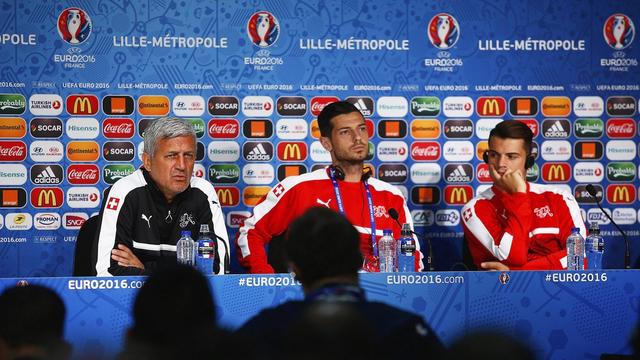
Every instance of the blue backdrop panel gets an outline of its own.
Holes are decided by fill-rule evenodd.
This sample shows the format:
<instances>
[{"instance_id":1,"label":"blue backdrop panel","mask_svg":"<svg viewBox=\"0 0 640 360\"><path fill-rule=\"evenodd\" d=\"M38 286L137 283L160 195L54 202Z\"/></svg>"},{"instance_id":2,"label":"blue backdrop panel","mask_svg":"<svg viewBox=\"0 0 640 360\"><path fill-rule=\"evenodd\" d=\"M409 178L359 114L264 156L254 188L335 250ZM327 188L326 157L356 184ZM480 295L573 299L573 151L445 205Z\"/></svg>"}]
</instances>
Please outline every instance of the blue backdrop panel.
<instances>
[{"instance_id":1,"label":"blue backdrop panel","mask_svg":"<svg viewBox=\"0 0 640 360\"><path fill-rule=\"evenodd\" d=\"M556 184L575 193L587 220L600 222L607 241L604 264L610 268L622 267L622 239L585 194L584 185L594 183L600 187L604 205L631 235L633 260L638 258L638 97L640 93L636 26L640 21L640 5L632 1L583 2L477 1L296 1L292 0L195 2L191 1L15 1L0 7L0 31L0 276L66 276L71 273L73 248L79 224L96 211L108 184L140 166L141 132L151 119L166 114L190 118L199 131L200 155L196 172L219 188L232 237L241 218L249 214L257 199L287 174L301 173L330 160L319 145L313 121L320 108L330 99L350 99L363 109L370 127L372 148L369 161L377 177L397 185L406 195L418 232L432 238L437 270L460 269L462 237L459 208L489 182L480 155L486 147L487 133L499 119L520 118L536 130L536 167L527 175L536 182ZM267 154L259 159L248 155L259 144Z\"/></svg>"}]
</instances>

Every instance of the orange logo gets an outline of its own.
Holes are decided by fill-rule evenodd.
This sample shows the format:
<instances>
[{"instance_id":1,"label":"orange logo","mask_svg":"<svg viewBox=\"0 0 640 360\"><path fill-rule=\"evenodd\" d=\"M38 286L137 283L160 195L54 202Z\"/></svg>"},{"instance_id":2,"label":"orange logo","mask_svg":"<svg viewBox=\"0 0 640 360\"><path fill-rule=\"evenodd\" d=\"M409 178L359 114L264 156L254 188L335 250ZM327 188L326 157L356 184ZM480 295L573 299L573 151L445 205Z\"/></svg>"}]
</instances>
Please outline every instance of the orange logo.
<instances>
[{"instance_id":1,"label":"orange logo","mask_svg":"<svg viewBox=\"0 0 640 360\"><path fill-rule=\"evenodd\" d=\"M388 121L384 123L385 127L386 136L389 137L399 137L400 135L400 122L398 121Z\"/></svg>"},{"instance_id":2,"label":"orange logo","mask_svg":"<svg viewBox=\"0 0 640 360\"><path fill-rule=\"evenodd\" d=\"M590 142L588 143L581 143L582 149L582 154L583 158L587 158L594 159L596 158L596 143Z\"/></svg>"},{"instance_id":3,"label":"orange logo","mask_svg":"<svg viewBox=\"0 0 640 360\"><path fill-rule=\"evenodd\" d=\"M311 123L310 125L311 135L314 139L319 139L321 134L320 135L320 130L319 128L317 119L314 119Z\"/></svg>"},{"instance_id":4,"label":"orange logo","mask_svg":"<svg viewBox=\"0 0 640 360\"><path fill-rule=\"evenodd\" d=\"M271 190L270 187L262 186L255 186L253 187L248 187L244 188L243 193L243 202L245 206L253 207L260 203L263 199L269 192Z\"/></svg>"},{"instance_id":5,"label":"orange logo","mask_svg":"<svg viewBox=\"0 0 640 360\"><path fill-rule=\"evenodd\" d=\"M441 132L440 122L435 119L417 119L411 122L411 137L418 139L434 139L439 137Z\"/></svg>"},{"instance_id":6,"label":"orange logo","mask_svg":"<svg viewBox=\"0 0 640 360\"><path fill-rule=\"evenodd\" d=\"M484 140L480 141L476 144L476 155L477 159L483 161L483 155L486 151L490 150L489 149L488 141Z\"/></svg>"},{"instance_id":7,"label":"orange logo","mask_svg":"<svg viewBox=\"0 0 640 360\"><path fill-rule=\"evenodd\" d=\"M152 96L147 95L141 96L138 100L138 110L139 114L146 116L164 116L168 114L170 109L170 103L168 97L164 96Z\"/></svg>"},{"instance_id":8,"label":"orange logo","mask_svg":"<svg viewBox=\"0 0 640 360\"><path fill-rule=\"evenodd\" d=\"M542 99L542 103L541 107L543 115L549 117L564 117L568 116L571 112L571 100L567 97L545 97Z\"/></svg>"},{"instance_id":9,"label":"orange logo","mask_svg":"<svg viewBox=\"0 0 640 360\"><path fill-rule=\"evenodd\" d=\"M66 155L69 160L75 162L92 162L96 161L99 157L100 153L99 146L96 142L92 141L71 141L67 146Z\"/></svg>"},{"instance_id":10,"label":"orange logo","mask_svg":"<svg viewBox=\"0 0 640 360\"><path fill-rule=\"evenodd\" d=\"M2 122L0 124L0 138L21 138L25 136L27 130L26 125L26 121L22 118L2 118Z\"/></svg>"},{"instance_id":11,"label":"orange logo","mask_svg":"<svg viewBox=\"0 0 640 360\"><path fill-rule=\"evenodd\" d=\"M252 121L250 124L250 132L252 137L262 137L266 136L266 122L264 121Z\"/></svg>"}]
</instances>

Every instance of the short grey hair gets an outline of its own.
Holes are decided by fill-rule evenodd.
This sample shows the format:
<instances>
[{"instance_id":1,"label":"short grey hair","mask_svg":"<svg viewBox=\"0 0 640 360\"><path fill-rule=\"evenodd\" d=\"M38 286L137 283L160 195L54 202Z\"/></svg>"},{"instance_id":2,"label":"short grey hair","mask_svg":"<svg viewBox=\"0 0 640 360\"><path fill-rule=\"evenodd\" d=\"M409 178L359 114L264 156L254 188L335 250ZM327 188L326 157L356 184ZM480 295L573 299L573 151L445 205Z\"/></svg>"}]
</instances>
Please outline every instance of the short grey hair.
<instances>
[{"instance_id":1,"label":"short grey hair","mask_svg":"<svg viewBox=\"0 0 640 360\"><path fill-rule=\"evenodd\" d=\"M166 139L170 139L182 136L191 136L196 140L196 133L192 124L187 120L176 117L168 117L170 116L152 120L144 132L144 153L153 158L158 140Z\"/></svg>"}]
</instances>

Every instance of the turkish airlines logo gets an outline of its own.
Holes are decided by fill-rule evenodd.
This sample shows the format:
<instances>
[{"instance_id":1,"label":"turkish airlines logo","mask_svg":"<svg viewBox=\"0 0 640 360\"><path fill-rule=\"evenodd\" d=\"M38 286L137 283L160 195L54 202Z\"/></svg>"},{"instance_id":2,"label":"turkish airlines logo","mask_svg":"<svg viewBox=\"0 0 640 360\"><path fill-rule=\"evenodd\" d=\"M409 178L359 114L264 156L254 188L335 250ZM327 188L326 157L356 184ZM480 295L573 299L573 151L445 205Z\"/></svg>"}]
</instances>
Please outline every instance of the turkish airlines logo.
<instances>
[{"instance_id":1,"label":"turkish airlines logo","mask_svg":"<svg viewBox=\"0 0 640 360\"><path fill-rule=\"evenodd\" d=\"M284 116L302 116L306 114L307 110L307 103L304 97L296 96L284 96L277 99L277 111L279 115Z\"/></svg>"},{"instance_id":2,"label":"turkish airlines logo","mask_svg":"<svg viewBox=\"0 0 640 360\"><path fill-rule=\"evenodd\" d=\"M571 166L567 163L545 163L542 167L542 177L545 182L561 183L565 183L569 181L571 177Z\"/></svg>"},{"instance_id":3,"label":"turkish airlines logo","mask_svg":"<svg viewBox=\"0 0 640 360\"><path fill-rule=\"evenodd\" d=\"M579 162L574 164L573 169L573 176L575 181L583 183L596 183L601 182L604 178L604 167L602 163L596 162Z\"/></svg>"},{"instance_id":4,"label":"turkish airlines logo","mask_svg":"<svg viewBox=\"0 0 640 360\"><path fill-rule=\"evenodd\" d=\"M232 96L213 96L208 99L208 110L211 115L216 116L236 116L239 112L239 102L237 98Z\"/></svg>"},{"instance_id":5,"label":"turkish airlines logo","mask_svg":"<svg viewBox=\"0 0 640 360\"><path fill-rule=\"evenodd\" d=\"M168 97L164 96L153 95L145 95L138 98L138 114L145 116L164 116L168 114L170 110L170 103Z\"/></svg>"},{"instance_id":6,"label":"turkish airlines logo","mask_svg":"<svg viewBox=\"0 0 640 360\"><path fill-rule=\"evenodd\" d=\"M91 185L96 184L99 180L100 176L100 172L98 166L91 164L71 164L67 169L66 174L67 180L70 184L75 185Z\"/></svg>"},{"instance_id":7,"label":"turkish airlines logo","mask_svg":"<svg viewBox=\"0 0 640 360\"><path fill-rule=\"evenodd\" d=\"M35 94L30 97L29 102L29 107L30 111L33 115L40 116L56 116L61 114L63 110L62 100L61 96L53 94Z\"/></svg>"},{"instance_id":8,"label":"turkish airlines logo","mask_svg":"<svg viewBox=\"0 0 640 360\"><path fill-rule=\"evenodd\" d=\"M312 115L317 116L321 113L320 112L324 109L324 107L331 103L336 102L340 100L338 97L333 97L321 96L319 97L315 97L311 99L311 111Z\"/></svg>"},{"instance_id":9,"label":"turkish airlines logo","mask_svg":"<svg viewBox=\"0 0 640 360\"><path fill-rule=\"evenodd\" d=\"M445 97L443 104L443 112L446 117L452 117L456 118L463 117L469 117L473 114L474 108L474 104L473 100L469 97Z\"/></svg>"},{"instance_id":10,"label":"turkish airlines logo","mask_svg":"<svg viewBox=\"0 0 640 360\"><path fill-rule=\"evenodd\" d=\"M572 109L571 104L571 100L567 97L544 97L542 100L542 104L541 106L543 115L549 117L565 117L570 114Z\"/></svg>"},{"instance_id":11,"label":"turkish airlines logo","mask_svg":"<svg viewBox=\"0 0 640 360\"><path fill-rule=\"evenodd\" d=\"M451 186L449 185L444 187L444 199L446 204L451 205L463 205L473 198L473 190L470 186L466 185L462 186Z\"/></svg>"},{"instance_id":12,"label":"turkish airlines logo","mask_svg":"<svg viewBox=\"0 0 640 360\"><path fill-rule=\"evenodd\" d=\"M31 136L38 138L58 138L62 136L63 132L63 128L62 121L58 118L33 118L30 123L29 128Z\"/></svg>"},{"instance_id":13,"label":"turkish airlines logo","mask_svg":"<svg viewBox=\"0 0 640 360\"><path fill-rule=\"evenodd\" d=\"M30 194L30 198L32 206L36 208L58 208L62 206L64 201L64 195L63 191L59 188L33 188Z\"/></svg>"},{"instance_id":14,"label":"turkish airlines logo","mask_svg":"<svg viewBox=\"0 0 640 360\"><path fill-rule=\"evenodd\" d=\"M130 96L115 96L111 95L103 97L102 104L103 112L107 115L131 115L134 110L134 99Z\"/></svg>"},{"instance_id":15,"label":"turkish airlines logo","mask_svg":"<svg viewBox=\"0 0 640 360\"><path fill-rule=\"evenodd\" d=\"M606 126L606 131L607 135L611 138L618 138L629 139L635 137L637 130L636 123L633 119L627 118L612 118L607 121Z\"/></svg>"},{"instance_id":16,"label":"turkish airlines logo","mask_svg":"<svg viewBox=\"0 0 640 360\"><path fill-rule=\"evenodd\" d=\"M437 205L440 201L440 189L436 186L416 186L411 189L411 202L415 205Z\"/></svg>"},{"instance_id":17,"label":"turkish airlines logo","mask_svg":"<svg viewBox=\"0 0 640 360\"><path fill-rule=\"evenodd\" d=\"M611 185L607 186L607 201L611 204L631 204L635 202L636 196L636 189L634 185L628 184L618 184L616 185Z\"/></svg>"},{"instance_id":18,"label":"turkish airlines logo","mask_svg":"<svg viewBox=\"0 0 640 360\"><path fill-rule=\"evenodd\" d=\"M479 97L476 102L476 106L479 117L480 116L502 117L506 112L506 100L501 97Z\"/></svg>"},{"instance_id":19,"label":"turkish airlines logo","mask_svg":"<svg viewBox=\"0 0 640 360\"><path fill-rule=\"evenodd\" d=\"M439 142L421 142L412 142L411 147L411 158L416 161L435 161L439 159L441 155L441 150Z\"/></svg>"},{"instance_id":20,"label":"turkish airlines logo","mask_svg":"<svg viewBox=\"0 0 640 360\"><path fill-rule=\"evenodd\" d=\"M277 156L280 161L302 161L306 159L308 155L307 146L305 142L280 142L277 146Z\"/></svg>"},{"instance_id":21,"label":"turkish airlines logo","mask_svg":"<svg viewBox=\"0 0 640 360\"><path fill-rule=\"evenodd\" d=\"M26 144L21 141L0 141L0 161L5 162L20 162L25 160L27 155L26 148Z\"/></svg>"},{"instance_id":22,"label":"turkish airlines logo","mask_svg":"<svg viewBox=\"0 0 640 360\"><path fill-rule=\"evenodd\" d=\"M239 134L239 122L234 119L211 119L208 124L208 132L210 137L214 139L230 139L237 138Z\"/></svg>"},{"instance_id":23,"label":"turkish airlines logo","mask_svg":"<svg viewBox=\"0 0 640 360\"><path fill-rule=\"evenodd\" d=\"M268 117L273 114L274 106L273 100L267 96L248 96L242 99L242 111L245 116L252 117Z\"/></svg>"},{"instance_id":24,"label":"turkish airlines logo","mask_svg":"<svg viewBox=\"0 0 640 360\"><path fill-rule=\"evenodd\" d=\"M238 188L234 187L216 187L216 193L218 197L221 207L230 207L237 206L240 201L240 193Z\"/></svg>"},{"instance_id":25,"label":"turkish airlines logo","mask_svg":"<svg viewBox=\"0 0 640 360\"><path fill-rule=\"evenodd\" d=\"M377 151L377 156L380 161L387 162L401 162L406 160L408 156L408 147L406 142L400 141L382 141L378 144Z\"/></svg>"},{"instance_id":26,"label":"turkish airlines logo","mask_svg":"<svg viewBox=\"0 0 640 360\"><path fill-rule=\"evenodd\" d=\"M71 115L94 115L98 113L99 109L99 101L96 95L69 95L66 100L66 104L67 112Z\"/></svg>"},{"instance_id":27,"label":"turkish airlines logo","mask_svg":"<svg viewBox=\"0 0 640 360\"><path fill-rule=\"evenodd\" d=\"M23 138L26 134L26 121L22 118L2 118L2 123L0 123L0 138Z\"/></svg>"},{"instance_id":28,"label":"turkish airlines logo","mask_svg":"<svg viewBox=\"0 0 640 360\"><path fill-rule=\"evenodd\" d=\"M32 183L38 185L57 185L61 183L64 179L62 166L57 164L49 164L47 165L33 165L30 170L30 178Z\"/></svg>"},{"instance_id":29,"label":"turkish airlines logo","mask_svg":"<svg viewBox=\"0 0 640 360\"><path fill-rule=\"evenodd\" d=\"M636 102L634 98L629 96L615 96L607 98L607 105L606 103L607 110L607 114L611 116L633 116L636 111Z\"/></svg>"},{"instance_id":30,"label":"turkish airlines logo","mask_svg":"<svg viewBox=\"0 0 640 360\"><path fill-rule=\"evenodd\" d=\"M72 208L94 208L100 206L100 193L98 189L94 187L72 187L67 190L66 199L67 205Z\"/></svg>"},{"instance_id":31,"label":"turkish airlines logo","mask_svg":"<svg viewBox=\"0 0 640 360\"><path fill-rule=\"evenodd\" d=\"M523 116L535 116L538 112L538 100L534 97L514 97L509 100L509 112L512 116L516 117Z\"/></svg>"},{"instance_id":32,"label":"turkish airlines logo","mask_svg":"<svg viewBox=\"0 0 640 360\"><path fill-rule=\"evenodd\" d=\"M253 119L249 120L245 120L243 123L243 135L248 138L270 138L273 134L273 125L270 120L262 119Z\"/></svg>"},{"instance_id":33,"label":"turkish airlines logo","mask_svg":"<svg viewBox=\"0 0 640 360\"><path fill-rule=\"evenodd\" d=\"M381 138L402 138L406 137L407 133L407 123L403 120L383 120L378 123L378 133Z\"/></svg>"},{"instance_id":34,"label":"turkish airlines logo","mask_svg":"<svg viewBox=\"0 0 640 360\"><path fill-rule=\"evenodd\" d=\"M111 139L123 139L132 138L135 133L135 126L133 120L128 118L108 118L104 120L102 126L102 130L105 137Z\"/></svg>"}]
</instances>

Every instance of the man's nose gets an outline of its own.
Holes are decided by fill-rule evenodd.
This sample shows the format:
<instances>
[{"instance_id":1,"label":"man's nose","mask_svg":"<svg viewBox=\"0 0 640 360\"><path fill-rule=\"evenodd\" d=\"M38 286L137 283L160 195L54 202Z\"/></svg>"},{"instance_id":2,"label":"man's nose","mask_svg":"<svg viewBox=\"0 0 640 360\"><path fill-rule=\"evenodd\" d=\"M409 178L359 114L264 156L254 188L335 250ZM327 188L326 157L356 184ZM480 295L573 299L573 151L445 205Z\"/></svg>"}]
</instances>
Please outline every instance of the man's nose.
<instances>
[{"instance_id":1,"label":"man's nose","mask_svg":"<svg viewBox=\"0 0 640 360\"><path fill-rule=\"evenodd\" d=\"M183 155L179 155L177 158L176 164L176 168L179 169L185 169L186 165L186 161L184 156Z\"/></svg>"}]
</instances>

